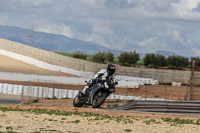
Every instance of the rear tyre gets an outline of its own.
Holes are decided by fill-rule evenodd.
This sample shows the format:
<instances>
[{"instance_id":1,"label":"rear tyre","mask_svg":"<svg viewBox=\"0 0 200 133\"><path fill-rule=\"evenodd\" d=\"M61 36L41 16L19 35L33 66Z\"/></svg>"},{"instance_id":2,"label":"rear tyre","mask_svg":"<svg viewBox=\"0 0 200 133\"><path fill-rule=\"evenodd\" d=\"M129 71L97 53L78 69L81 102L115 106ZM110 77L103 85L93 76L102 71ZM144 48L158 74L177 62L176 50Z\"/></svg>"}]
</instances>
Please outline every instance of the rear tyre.
<instances>
[{"instance_id":1,"label":"rear tyre","mask_svg":"<svg viewBox=\"0 0 200 133\"><path fill-rule=\"evenodd\" d=\"M102 91L97 91L99 92L95 93L92 103L92 107L94 108L98 108L103 104L107 97L107 93Z\"/></svg>"},{"instance_id":2,"label":"rear tyre","mask_svg":"<svg viewBox=\"0 0 200 133\"><path fill-rule=\"evenodd\" d=\"M84 103L81 99L82 99L79 95L79 94L74 98L73 103L74 107L81 107L85 104Z\"/></svg>"}]
</instances>

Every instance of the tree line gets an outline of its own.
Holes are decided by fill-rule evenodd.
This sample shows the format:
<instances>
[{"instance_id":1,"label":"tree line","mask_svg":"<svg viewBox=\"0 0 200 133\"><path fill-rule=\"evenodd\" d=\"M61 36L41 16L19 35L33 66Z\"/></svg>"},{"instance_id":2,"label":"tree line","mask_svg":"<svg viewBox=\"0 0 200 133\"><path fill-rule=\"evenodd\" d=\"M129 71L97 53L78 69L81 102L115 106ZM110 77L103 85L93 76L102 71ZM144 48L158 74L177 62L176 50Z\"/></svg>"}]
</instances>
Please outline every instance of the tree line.
<instances>
[{"instance_id":1,"label":"tree line","mask_svg":"<svg viewBox=\"0 0 200 133\"><path fill-rule=\"evenodd\" d=\"M192 64L193 59L194 60L196 61L195 65L198 66L200 66L200 58L198 57L191 57L190 61L187 57L179 56L172 56L166 57L162 55L151 53L149 53L145 54L144 58L142 59L139 58L139 54L135 52L137 51L131 52L123 52L117 57L115 57L113 56L115 55L110 52L101 52L101 51L97 53L93 55L92 54L91 61L99 63L114 63L115 58L116 58L117 62L116 60L115 63L127 66L133 66L138 65L156 68L161 67L166 67L171 69L176 68L191 68ZM72 52L72 57L86 60L88 56L88 55L78 51L77 51L73 53Z\"/></svg>"},{"instance_id":2,"label":"tree line","mask_svg":"<svg viewBox=\"0 0 200 133\"><path fill-rule=\"evenodd\" d=\"M178 56L170 56L166 57L162 55L150 53L147 53L144 58L143 61L144 59L144 66L150 66L154 68L162 67L166 67L172 69L189 68L193 67L192 66L192 62L195 61L195 66L196 66L198 70L200 66L200 58L198 57L191 57L191 59L187 58L188 57Z\"/></svg>"}]
</instances>

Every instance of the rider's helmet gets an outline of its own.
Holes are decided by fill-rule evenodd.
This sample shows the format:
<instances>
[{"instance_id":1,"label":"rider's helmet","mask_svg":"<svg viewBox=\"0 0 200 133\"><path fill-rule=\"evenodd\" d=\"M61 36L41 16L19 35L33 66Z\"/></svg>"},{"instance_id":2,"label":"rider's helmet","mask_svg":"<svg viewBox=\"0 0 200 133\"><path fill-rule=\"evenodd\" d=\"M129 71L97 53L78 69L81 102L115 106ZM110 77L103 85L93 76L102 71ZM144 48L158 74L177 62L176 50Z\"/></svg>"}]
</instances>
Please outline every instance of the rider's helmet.
<instances>
[{"instance_id":1,"label":"rider's helmet","mask_svg":"<svg viewBox=\"0 0 200 133\"><path fill-rule=\"evenodd\" d=\"M107 66L107 73L111 75L113 75L115 73L116 67L114 65L110 64Z\"/></svg>"}]
</instances>

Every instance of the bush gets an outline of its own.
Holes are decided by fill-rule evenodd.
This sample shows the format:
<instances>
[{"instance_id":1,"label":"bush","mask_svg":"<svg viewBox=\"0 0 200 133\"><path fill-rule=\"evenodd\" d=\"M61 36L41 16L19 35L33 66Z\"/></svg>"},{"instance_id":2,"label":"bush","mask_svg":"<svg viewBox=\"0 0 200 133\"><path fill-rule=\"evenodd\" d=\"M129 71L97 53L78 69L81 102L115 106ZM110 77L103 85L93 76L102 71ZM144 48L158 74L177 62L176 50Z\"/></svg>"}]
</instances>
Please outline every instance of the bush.
<instances>
[{"instance_id":1,"label":"bush","mask_svg":"<svg viewBox=\"0 0 200 133\"><path fill-rule=\"evenodd\" d=\"M166 66L166 60L165 56L157 54L158 55L156 55L152 53L147 53L144 58L143 61L144 59L144 65L147 66L160 67L163 66L161 67Z\"/></svg>"},{"instance_id":2,"label":"bush","mask_svg":"<svg viewBox=\"0 0 200 133\"><path fill-rule=\"evenodd\" d=\"M118 58L119 62L119 63L124 64L127 62L129 54L128 52L123 52L123 54L122 52Z\"/></svg>"},{"instance_id":3,"label":"bush","mask_svg":"<svg viewBox=\"0 0 200 133\"><path fill-rule=\"evenodd\" d=\"M114 55L110 52L109 51L106 55L106 58L108 62L113 62L114 60Z\"/></svg>"},{"instance_id":4,"label":"bush","mask_svg":"<svg viewBox=\"0 0 200 133\"><path fill-rule=\"evenodd\" d=\"M188 58L180 56L169 56L167 60L168 67L169 66L174 66L176 68L184 68L188 66L189 65L189 61Z\"/></svg>"},{"instance_id":5,"label":"bush","mask_svg":"<svg viewBox=\"0 0 200 133\"><path fill-rule=\"evenodd\" d=\"M92 58L92 61L99 63L105 63L106 61L109 62L113 62L114 60L114 56L111 52L105 53L107 52L100 52L96 53Z\"/></svg>"},{"instance_id":6,"label":"bush","mask_svg":"<svg viewBox=\"0 0 200 133\"><path fill-rule=\"evenodd\" d=\"M106 57L106 53L104 52L99 52L97 53L93 56L92 61L99 63L105 63Z\"/></svg>"},{"instance_id":7,"label":"bush","mask_svg":"<svg viewBox=\"0 0 200 133\"><path fill-rule=\"evenodd\" d=\"M132 52L130 52L129 55L128 61L126 61L130 64L136 64L138 60L139 62L140 58L139 60L139 54L136 53L136 51Z\"/></svg>"},{"instance_id":8,"label":"bush","mask_svg":"<svg viewBox=\"0 0 200 133\"><path fill-rule=\"evenodd\" d=\"M87 55L79 51L76 51L76 52L72 54L72 57L80 59L82 59L86 60L87 56Z\"/></svg>"},{"instance_id":9,"label":"bush","mask_svg":"<svg viewBox=\"0 0 200 133\"><path fill-rule=\"evenodd\" d=\"M157 54L156 56L155 54L155 60L153 65L155 66L153 67L162 67L166 66L167 62L165 56Z\"/></svg>"},{"instance_id":10,"label":"bush","mask_svg":"<svg viewBox=\"0 0 200 133\"><path fill-rule=\"evenodd\" d=\"M137 62L138 60L139 62L139 54L136 53L136 51L132 52L122 52L118 58L120 64L127 65L136 64Z\"/></svg>"},{"instance_id":11,"label":"bush","mask_svg":"<svg viewBox=\"0 0 200 133\"><path fill-rule=\"evenodd\" d=\"M152 53L147 53L144 58L143 61L144 59L144 65L146 66L153 65L155 60L155 55Z\"/></svg>"},{"instance_id":12,"label":"bush","mask_svg":"<svg viewBox=\"0 0 200 133\"><path fill-rule=\"evenodd\" d=\"M156 55L152 53L147 53L144 58L143 61L144 59L144 65L147 66L153 66L154 68L159 67L169 66L168 67L168 68L173 69L181 68L185 68L189 66L189 62L188 58L181 56L169 56L167 59L163 56L158 54Z\"/></svg>"}]
</instances>

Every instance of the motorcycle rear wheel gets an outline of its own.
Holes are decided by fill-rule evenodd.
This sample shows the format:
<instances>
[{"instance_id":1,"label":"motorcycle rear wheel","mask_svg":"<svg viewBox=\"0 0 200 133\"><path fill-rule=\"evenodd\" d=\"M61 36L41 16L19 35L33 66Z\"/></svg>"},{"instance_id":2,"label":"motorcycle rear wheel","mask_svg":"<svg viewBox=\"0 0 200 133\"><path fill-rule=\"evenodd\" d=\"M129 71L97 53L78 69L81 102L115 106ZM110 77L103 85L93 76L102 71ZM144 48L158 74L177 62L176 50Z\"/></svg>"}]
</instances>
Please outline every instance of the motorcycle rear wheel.
<instances>
[{"instance_id":1,"label":"motorcycle rear wheel","mask_svg":"<svg viewBox=\"0 0 200 133\"><path fill-rule=\"evenodd\" d=\"M79 94L74 98L73 103L74 107L81 107L85 104L84 103L80 98Z\"/></svg>"},{"instance_id":2,"label":"motorcycle rear wheel","mask_svg":"<svg viewBox=\"0 0 200 133\"><path fill-rule=\"evenodd\" d=\"M97 91L99 92L95 93L92 103L92 107L94 108L98 108L103 104L107 97L107 93L102 91Z\"/></svg>"}]
</instances>

